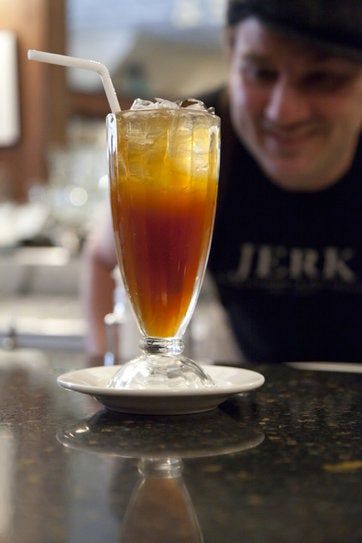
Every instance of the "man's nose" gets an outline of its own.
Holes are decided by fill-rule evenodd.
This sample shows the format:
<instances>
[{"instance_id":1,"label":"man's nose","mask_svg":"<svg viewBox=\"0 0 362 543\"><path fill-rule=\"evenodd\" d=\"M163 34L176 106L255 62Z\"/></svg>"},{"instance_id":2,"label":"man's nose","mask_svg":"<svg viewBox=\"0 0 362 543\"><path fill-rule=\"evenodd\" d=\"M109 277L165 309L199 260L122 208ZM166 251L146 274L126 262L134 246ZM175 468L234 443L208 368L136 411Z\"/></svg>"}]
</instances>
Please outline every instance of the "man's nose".
<instances>
[{"instance_id":1,"label":"man's nose","mask_svg":"<svg viewBox=\"0 0 362 543\"><path fill-rule=\"evenodd\" d=\"M309 117L310 111L307 97L297 88L289 82L285 80L278 80L273 86L270 92L269 99L266 106L265 113L267 120L278 124L282 126L288 126L297 124L305 121Z\"/></svg>"}]
</instances>

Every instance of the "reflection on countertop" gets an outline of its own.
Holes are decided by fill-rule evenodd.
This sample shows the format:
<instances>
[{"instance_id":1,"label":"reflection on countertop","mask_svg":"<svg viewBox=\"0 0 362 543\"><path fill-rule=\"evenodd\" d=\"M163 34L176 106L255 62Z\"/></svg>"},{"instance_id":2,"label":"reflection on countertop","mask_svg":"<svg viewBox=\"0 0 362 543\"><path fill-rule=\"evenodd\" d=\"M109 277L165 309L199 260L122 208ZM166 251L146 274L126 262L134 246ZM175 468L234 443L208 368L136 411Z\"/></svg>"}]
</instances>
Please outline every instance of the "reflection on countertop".
<instances>
[{"instance_id":1,"label":"reflection on countertop","mask_svg":"<svg viewBox=\"0 0 362 543\"><path fill-rule=\"evenodd\" d=\"M125 512L121 530L121 540L125 542L186 543L204 542L198 519L185 483L182 476L183 468L183 458L211 457L245 451L258 446L264 439L264 433L256 427L250 427L241 421L236 421L220 410L216 410L207 415L154 418L148 417L132 417L125 415L114 416L106 411L101 411L92 417L58 432L57 437L64 446L78 450L114 457L139 459L137 466L139 477Z\"/></svg>"},{"instance_id":2,"label":"reflection on countertop","mask_svg":"<svg viewBox=\"0 0 362 543\"><path fill-rule=\"evenodd\" d=\"M125 532L141 534L159 527L164 516L173 515L189 536L189 541L204 541L209 543L240 542L297 543L306 538L312 543L345 542L358 543L361 539L360 510L361 466L361 374L298 370L285 366L255 366L267 379L262 388L227 401L214 411L198 415L158 417L109 414L94 400L84 395L63 390L56 386L56 375L85 366L87 362L82 355L36 351L28 351L0 354L0 428L1 484L3 500L0 534L7 543L71 542L78 543L117 543ZM243 439L250 440L250 447L242 447Z\"/></svg>"}]
</instances>

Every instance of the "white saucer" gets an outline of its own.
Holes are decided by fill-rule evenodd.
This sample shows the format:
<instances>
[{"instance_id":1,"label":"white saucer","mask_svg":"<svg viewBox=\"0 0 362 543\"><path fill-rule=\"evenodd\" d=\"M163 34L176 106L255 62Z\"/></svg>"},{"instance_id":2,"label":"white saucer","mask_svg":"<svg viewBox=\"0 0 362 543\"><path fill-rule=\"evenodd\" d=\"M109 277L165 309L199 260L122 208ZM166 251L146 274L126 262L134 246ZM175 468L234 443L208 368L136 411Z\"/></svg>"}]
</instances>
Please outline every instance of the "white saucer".
<instances>
[{"instance_id":1,"label":"white saucer","mask_svg":"<svg viewBox=\"0 0 362 543\"><path fill-rule=\"evenodd\" d=\"M116 389L107 387L114 374L121 366L100 366L74 371L62 375L57 378L58 384L64 388L93 396L106 407L111 410L125 413L144 414L184 414L201 412L211 410L231 396L243 392L252 390L262 386L265 380L261 374L253 371L240 368L221 366L210 366L204 367L216 384L210 388L175 390L168 389L160 390L154 390Z\"/></svg>"}]
</instances>

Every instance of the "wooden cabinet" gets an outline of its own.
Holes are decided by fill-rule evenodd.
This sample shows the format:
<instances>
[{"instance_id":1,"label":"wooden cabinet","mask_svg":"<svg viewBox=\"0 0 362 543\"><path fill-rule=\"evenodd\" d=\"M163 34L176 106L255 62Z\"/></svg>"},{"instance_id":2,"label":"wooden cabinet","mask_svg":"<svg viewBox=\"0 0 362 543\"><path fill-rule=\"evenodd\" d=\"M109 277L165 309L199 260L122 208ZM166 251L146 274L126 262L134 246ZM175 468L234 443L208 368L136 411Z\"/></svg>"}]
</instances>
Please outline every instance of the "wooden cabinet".
<instances>
[{"instance_id":1,"label":"wooden cabinet","mask_svg":"<svg viewBox=\"0 0 362 543\"><path fill-rule=\"evenodd\" d=\"M0 5L0 27L15 32L17 45L20 118L20 139L10 147L0 147L0 179L2 196L17 200L25 200L30 184L46 182L47 176L47 151L51 145L61 144L65 142L68 113L68 94L66 86L66 73L63 68L27 61L27 49L36 49L64 53L66 45L65 10L66 0L1 0Z\"/></svg>"}]
</instances>

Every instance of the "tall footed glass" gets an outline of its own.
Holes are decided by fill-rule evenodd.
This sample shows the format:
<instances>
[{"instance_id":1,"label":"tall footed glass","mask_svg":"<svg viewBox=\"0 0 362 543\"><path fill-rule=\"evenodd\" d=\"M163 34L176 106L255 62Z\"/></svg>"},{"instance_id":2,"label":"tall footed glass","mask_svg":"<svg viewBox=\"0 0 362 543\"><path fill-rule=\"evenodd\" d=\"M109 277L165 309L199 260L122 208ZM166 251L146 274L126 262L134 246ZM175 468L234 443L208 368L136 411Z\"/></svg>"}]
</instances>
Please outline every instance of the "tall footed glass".
<instances>
[{"instance_id":1,"label":"tall footed glass","mask_svg":"<svg viewBox=\"0 0 362 543\"><path fill-rule=\"evenodd\" d=\"M144 389L152 388L165 389L196 388L213 385L212 380L198 364L182 355L183 347L182 337L193 312L201 286L205 270L212 236L217 194L220 142L220 119L206 110L187 107L129 110L107 116L107 133L111 186L111 204L117 256L126 289L142 335L141 356L125 364L116 374L110 387Z\"/></svg>"}]
</instances>

